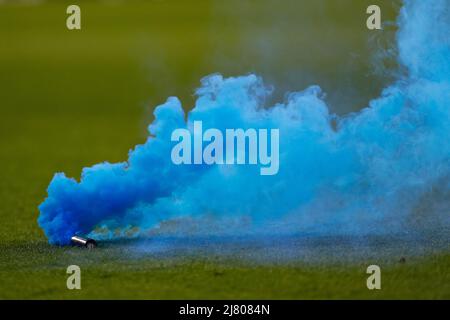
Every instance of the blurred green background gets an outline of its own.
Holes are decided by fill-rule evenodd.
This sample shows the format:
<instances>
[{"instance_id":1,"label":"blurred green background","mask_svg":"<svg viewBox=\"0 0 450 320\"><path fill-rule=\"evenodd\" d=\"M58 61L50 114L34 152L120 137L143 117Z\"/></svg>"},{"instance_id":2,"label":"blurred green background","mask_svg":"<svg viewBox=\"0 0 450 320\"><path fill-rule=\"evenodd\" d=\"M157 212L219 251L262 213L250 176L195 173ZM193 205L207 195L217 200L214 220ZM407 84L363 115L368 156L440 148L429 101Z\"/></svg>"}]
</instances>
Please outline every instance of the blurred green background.
<instances>
[{"instance_id":1,"label":"blurred green background","mask_svg":"<svg viewBox=\"0 0 450 320\"><path fill-rule=\"evenodd\" d=\"M66 172L69 176L78 178L82 168L103 161L113 162L126 160L128 150L138 143L143 143L147 134L146 127L152 120L152 109L172 95L180 97L186 110L191 109L195 101L194 92L203 76L217 72L230 76L255 72L276 88L273 101L282 100L286 92L301 90L312 84L322 85L333 112L344 113L365 107L370 99L376 97L389 79L374 73L371 66L378 41L372 41L376 33L366 29L366 9L371 1L334 0L277 2L273 0L237 1L81 1L82 29L69 31L66 27L68 1L15 1L0 5L0 97L1 123L0 148L2 177L0 187L2 223L0 227L1 241L38 238L43 236L36 226L37 206L44 199L46 187L55 172ZM395 20L397 6L390 1L382 1L383 17L387 22Z\"/></svg>"},{"instance_id":2,"label":"blurred green background","mask_svg":"<svg viewBox=\"0 0 450 320\"><path fill-rule=\"evenodd\" d=\"M244 266L206 261L161 262L150 259L137 263L125 260L111 248L104 252L90 253L72 248L51 248L37 225L38 206L46 196L46 188L55 172L63 172L78 179L82 168L103 161L125 161L130 148L145 141L146 127L152 120L152 109L173 94L180 97L186 110L192 109L195 99L193 94L203 76L217 72L230 76L252 73L261 75L267 84L275 85L273 102L282 100L286 92L301 90L312 84L319 84L327 94L327 100L333 113L343 114L363 108L391 79L382 67L384 54L379 54L392 39L395 29L387 24L384 31L369 31L366 27L366 7L371 4L380 4L384 21L394 21L399 7L398 1L310 0L207 1L201 0L136 1L75 1L81 7L82 30L69 31L66 27L66 7L74 1L0 1L0 220L0 298L126 298L231 298L372 297L364 286L364 272L357 268L325 267L310 270L299 267ZM398 279L397 291L386 291L373 297L448 297L448 286L436 291L431 290L444 280L438 270L448 265L448 259L437 258L427 264L414 266L398 278L397 269L392 269L393 279ZM65 269L70 262L88 266L93 285L75 293L65 289ZM414 281L429 278L430 271L434 276L424 287ZM258 287L248 285L259 281Z\"/></svg>"}]
</instances>

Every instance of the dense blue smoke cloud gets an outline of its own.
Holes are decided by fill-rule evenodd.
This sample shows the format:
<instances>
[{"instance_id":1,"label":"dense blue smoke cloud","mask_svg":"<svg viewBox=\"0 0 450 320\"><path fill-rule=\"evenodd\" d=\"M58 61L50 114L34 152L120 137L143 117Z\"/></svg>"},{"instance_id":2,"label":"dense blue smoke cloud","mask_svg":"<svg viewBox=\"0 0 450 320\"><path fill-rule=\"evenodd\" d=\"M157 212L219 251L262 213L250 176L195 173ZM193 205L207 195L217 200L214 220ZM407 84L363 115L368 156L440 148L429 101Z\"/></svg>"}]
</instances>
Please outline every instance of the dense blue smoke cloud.
<instances>
[{"instance_id":1,"label":"dense blue smoke cloud","mask_svg":"<svg viewBox=\"0 0 450 320\"><path fill-rule=\"evenodd\" d=\"M114 164L103 163L84 169L79 182L58 172L48 186L48 196L40 206L39 224L52 244L67 245L72 235L111 230L108 236L117 236L131 230L141 234L150 230L163 229L206 234L235 233L242 234L249 233L270 234L308 232L319 234L359 235L431 229L450 225L450 35L449 2L445 0L414 1L406 0L399 16L397 40L399 64L407 71L405 75L383 91L380 97L370 102L368 108L341 118L330 113L319 87L313 86L303 91L289 94L284 102L267 108L265 102L272 92L257 75L225 78L218 74L205 77L196 93L198 97L195 106L186 117L179 99L172 97L154 110L155 120L149 127L150 136L145 144L136 146L129 154L129 161ZM257 166L203 165L173 165L171 159L171 132L179 127L191 129L195 120L202 120L204 128L276 128L280 130L280 167L277 176L261 176Z\"/></svg>"}]
</instances>

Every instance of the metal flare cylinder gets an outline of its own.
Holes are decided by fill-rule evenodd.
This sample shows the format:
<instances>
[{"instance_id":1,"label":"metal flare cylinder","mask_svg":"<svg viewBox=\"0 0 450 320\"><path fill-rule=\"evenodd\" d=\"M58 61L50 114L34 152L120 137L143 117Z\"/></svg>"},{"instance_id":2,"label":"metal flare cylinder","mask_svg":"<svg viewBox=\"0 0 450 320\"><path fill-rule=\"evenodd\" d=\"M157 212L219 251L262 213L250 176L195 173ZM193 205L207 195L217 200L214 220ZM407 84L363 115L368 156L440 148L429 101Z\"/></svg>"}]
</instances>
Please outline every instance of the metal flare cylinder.
<instances>
[{"instance_id":1,"label":"metal flare cylinder","mask_svg":"<svg viewBox=\"0 0 450 320\"><path fill-rule=\"evenodd\" d=\"M71 239L71 243L74 245L87 248L88 249L92 249L96 247L97 247L97 243L94 239L79 237L81 236L73 236Z\"/></svg>"}]
</instances>

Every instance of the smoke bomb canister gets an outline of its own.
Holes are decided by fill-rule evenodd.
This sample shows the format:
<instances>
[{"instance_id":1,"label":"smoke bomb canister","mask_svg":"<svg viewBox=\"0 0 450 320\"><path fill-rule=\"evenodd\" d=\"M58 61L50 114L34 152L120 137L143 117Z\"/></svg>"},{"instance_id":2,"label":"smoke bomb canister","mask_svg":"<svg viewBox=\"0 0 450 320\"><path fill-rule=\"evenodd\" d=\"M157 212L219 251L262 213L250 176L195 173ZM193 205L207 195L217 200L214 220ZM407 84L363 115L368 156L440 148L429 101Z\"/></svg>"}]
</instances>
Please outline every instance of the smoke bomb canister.
<instances>
[{"instance_id":1,"label":"smoke bomb canister","mask_svg":"<svg viewBox=\"0 0 450 320\"><path fill-rule=\"evenodd\" d=\"M72 244L75 245L82 247L87 247L85 248L91 249L95 248L97 246L97 242L93 239L80 237L81 236L73 236L71 239Z\"/></svg>"}]
</instances>

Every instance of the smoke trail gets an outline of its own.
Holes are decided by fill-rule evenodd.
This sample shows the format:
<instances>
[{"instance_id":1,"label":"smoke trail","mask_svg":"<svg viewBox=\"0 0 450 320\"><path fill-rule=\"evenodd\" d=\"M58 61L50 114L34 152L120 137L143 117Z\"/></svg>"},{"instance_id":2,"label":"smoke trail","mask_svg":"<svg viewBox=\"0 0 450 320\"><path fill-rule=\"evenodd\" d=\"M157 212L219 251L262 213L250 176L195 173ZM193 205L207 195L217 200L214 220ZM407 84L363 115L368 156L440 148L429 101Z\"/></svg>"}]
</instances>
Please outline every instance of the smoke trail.
<instances>
[{"instance_id":1,"label":"smoke trail","mask_svg":"<svg viewBox=\"0 0 450 320\"><path fill-rule=\"evenodd\" d=\"M321 89L316 86L288 95L286 102L270 107L263 105L272 92L259 77L252 75L229 78L216 74L202 79L196 103L186 120L180 101L173 97L155 109L155 120L149 127L150 135L146 143L131 151L127 162L113 164L104 163L83 169L80 182L66 177L63 173L56 174L48 188L48 197L40 206L39 224L52 244L67 244L72 234L88 234L98 227L126 230L137 226L142 232L175 221L175 229L189 231L194 227L201 233L259 233L312 232L320 234L353 234L358 235L431 229L450 225L450 75L449 2L445 0L419 1L407 0L400 13L397 40L400 63L408 74L383 91L381 96L360 112L340 118L331 114L322 97ZM178 127L191 130L195 120L202 120L204 128L280 128L280 170L276 176L260 176L256 166L215 166L193 165L175 166L171 161L171 132Z\"/></svg>"}]
</instances>

